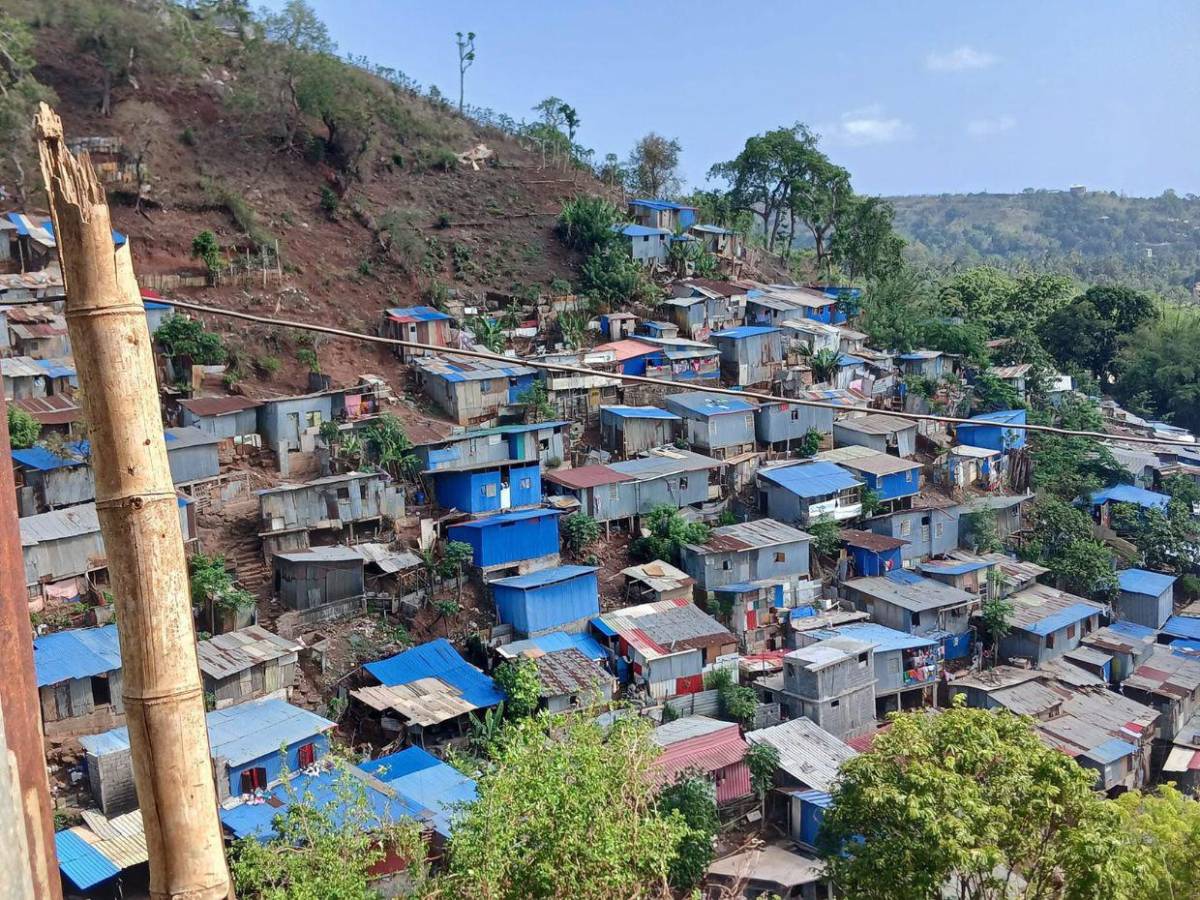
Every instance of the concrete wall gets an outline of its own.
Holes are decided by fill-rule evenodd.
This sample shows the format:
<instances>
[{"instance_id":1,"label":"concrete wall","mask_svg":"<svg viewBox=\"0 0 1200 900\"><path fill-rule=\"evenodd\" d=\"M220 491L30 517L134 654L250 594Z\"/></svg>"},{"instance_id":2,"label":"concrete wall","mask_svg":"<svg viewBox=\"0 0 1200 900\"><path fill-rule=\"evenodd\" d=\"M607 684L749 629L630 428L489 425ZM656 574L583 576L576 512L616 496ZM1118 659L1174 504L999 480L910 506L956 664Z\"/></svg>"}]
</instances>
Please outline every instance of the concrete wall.
<instances>
[{"instance_id":1,"label":"concrete wall","mask_svg":"<svg viewBox=\"0 0 1200 900\"><path fill-rule=\"evenodd\" d=\"M832 734L843 739L861 734L875 727L875 706L873 652L868 651L861 655L866 659L854 658L825 667L816 672L810 672L795 660L785 659L783 704L792 716L805 715Z\"/></svg>"}]
</instances>

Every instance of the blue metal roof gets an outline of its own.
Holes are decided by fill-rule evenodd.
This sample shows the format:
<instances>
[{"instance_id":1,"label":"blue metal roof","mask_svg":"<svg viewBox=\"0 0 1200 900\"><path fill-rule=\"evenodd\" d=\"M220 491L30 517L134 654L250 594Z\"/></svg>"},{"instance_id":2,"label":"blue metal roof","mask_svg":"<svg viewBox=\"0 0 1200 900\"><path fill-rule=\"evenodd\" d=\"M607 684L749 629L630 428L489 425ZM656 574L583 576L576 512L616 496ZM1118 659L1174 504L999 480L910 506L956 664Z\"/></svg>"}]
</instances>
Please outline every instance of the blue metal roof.
<instances>
[{"instance_id":1,"label":"blue metal roof","mask_svg":"<svg viewBox=\"0 0 1200 900\"><path fill-rule=\"evenodd\" d=\"M624 236L633 237L639 237L665 235L671 235L672 233L669 229L655 228L633 224L623 226L617 225L613 228Z\"/></svg>"},{"instance_id":2,"label":"blue metal roof","mask_svg":"<svg viewBox=\"0 0 1200 900\"><path fill-rule=\"evenodd\" d=\"M1156 636L1157 632L1155 629L1125 620L1113 621L1108 627L1112 632L1140 640L1144 640Z\"/></svg>"},{"instance_id":3,"label":"blue metal roof","mask_svg":"<svg viewBox=\"0 0 1200 900\"><path fill-rule=\"evenodd\" d=\"M810 632L822 640L840 637L851 638L874 644L877 652L883 652L936 646L937 641L927 636L921 637L896 630L879 624L868 622L846 624Z\"/></svg>"},{"instance_id":4,"label":"blue metal roof","mask_svg":"<svg viewBox=\"0 0 1200 900\"><path fill-rule=\"evenodd\" d=\"M833 803L831 795L827 792L815 790L799 790L791 793L791 796L795 797L803 802L811 803L824 809L830 809Z\"/></svg>"},{"instance_id":5,"label":"blue metal roof","mask_svg":"<svg viewBox=\"0 0 1200 900\"><path fill-rule=\"evenodd\" d=\"M650 419L679 421L680 417L666 410L656 407L617 406L602 406L600 411L620 418L633 419Z\"/></svg>"},{"instance_id":6,"label":"blue metal roof","mask_svg":"<svg viewBox=\"0 0 1200 900\"><path fill-rule=\"evenodd\" d=\"M742 339L780 331L781 329L775 327L761 326L742 326L711 333L709 337L718 338L723 338Z\"/></svg>"},{"instance_id":7,"label":"blue metal roof","mask_svg":"<svg viewBox=\"0 0 1200 900\"><path fill-rule=\"evenodd\" d=\"M687 392L671 395L665 399L669 402L675 404L691 412L706 416L730 413L742 413L752 411L757 408L757 404L749 401L724 395L701 392Z\"/></svg>"},{"instance_id":8,"label":"blue metal roof","mask_svg":"<svg viewBox=\"0 0 1200 900\"><path fill-rule=\"evenodd\" d=\"M364 668L384 685L391 686L407 684L422 678L435 677L460 690L464 699L477 707L491 707L503 701L506 697L490 677L465 661L449 641L443 638L414 647L389 658L366 664Z\"/></svg>"},{"instance_id":9,"label":"blue metal roof","mask_svg":"<svg viewBox=\"0 0 1200 900\"><path fill-rule=\"evenodd\" d=\"M41 471L46 471L88 465L87 457L90 452L90 444L86 441L63 444L63 450L73 455L65 456L52 452L48 447L39 444L29 448L13 450L11 455L14 460L25 467Z\"/></svg>"},{"instance_id":10,"label":"blue metal roof","mask_svg":"<svg viewBox=\"0 0 1200 900\"><path fill-rule=\"evenodd\" d=\"M586 633L568 633L560 631L555 631L503 645L502 650L513 656L529 650L539 650L546 654L567 649L576 649L591 660L603 660L607 658L607 653L595 639Z\"/></svg>"},{"instance_id":11,"label":"blue metal roof","mask_svg":"<svg viewBox=\"0 0 1200 900\"><path fill-rule=\"evenodd\" d=\"M759 471L760 477L776 483L799 496L807 498L822 496L863 484L860 480L844 469L832 463L820 461L777 467Z\"/></svg>"},{"instance_id":12,"label":"blue metal roof","mask_svg":"<svg viewBox=\"0 0 1200 900\"><path fill-rule=\"evenodd\" d=\"M55 684L71 679L85 678L106 673L121 668L121 661L116 624L111 624L96 628L64 631L39 637L34 640L34 658L38 687Z\"/></svg>"},{"instance_id":13,"label":"blue metal roof","mask_svg":"<svg viewBox=\"0 0 1200 900\"><path fill-rule=\"evenodd\" d=\"M1131 568L1117 572L1121 590L1126 592L1142 594L1154 597L1160 596L1174 584L1177 577L1156 572L1135 568Z\"/></svg>"},{"instance_id":14,"label":"blue metal roof","mask_svg":"<svg viewBox=\"0 0 1200 900\"><path fill-rule=\"evenodd\" d=\"M908 585L919 585L927 580L907 570L900 569L896 569L885 573L884 577L896 583Z\"/></svg>"},{"instance_id":15,"label":"blue metal roof","mask_svg":"<svg viewBox=\"0 0 1200 900\"><path fill-rule=\"evenodd\" d=\"M339 779L346 777L335 768L314 775L292 774L289 785L282 783L268 792L269 802L255 804L245 803L219 811L222 824L236 839L251 836L265 842L275 836L274 820L288 811L293 795L329 817L335 829L344 827L348 810L355 808L358 798L339 792ZM428 819L432 817L431 812L393 788L386 793L363 780L359 782L372 812L354 812L357 821L371 826L395 823L407 818Z\"/></svg>"},{"instance_id":16,"label":"blue metal roof","mask_svg":"<svg viewBox=\"0 0 1200 900\"><path fill-rule=\"evenodd\" d=\"M51 378L72 378L76 376L77 372L73 365L68 365L61 360L47 359L38 359L33 361L36 365L45 370L47 376Z\"/></svg>"},{"instance_id":17,"label":"blue metal roof","mask_svg":"<svg viewBox=\"0 0 1200 900\"><path fill-rule=\"evenodd\" d=\"M921 563L917 566L921 571L928 574L961 575L989 567L993 563L982 561L930 561Z\"/></svg>"},{"instance_id":18,"label":"blue metal roof","mask_svg":"<svg viewBox=\"0 0 1200 900\"><path fill-rule=\"evenodd\" d=\"M1024 424L1026 421L1026 410L1022 409L1016 409L1012 410L1002 410L984 413L970 417L970 421L975 422L984 422L1006 424Z\"/></svg>"},{"instance_id":19,"label":"blue metal roof","mask_svg":"<svg viewBox=\"0 0 1200 900\"><path fill-rule=\"evenodd\" d=\"M450 527L459 528L484 529L518 521L561 515L562 511L542 508L498 514L475 520L456 523Z\"/></svg>"},{"instance_id":20,"label":"blue metal roof","mask_svg":"<svg viewBox=\"0 0 1200 900\"><path fill-rule=\"evenodd\" d=\"M536 588L557 583L588 574L593 574L598 571L598 567L574 565L563 565L522 575L493 580L489 584L521 589Z\"/></svg>"},{"instance_id":21,"label":"blue metal roof","mask_svg":"<svg viewBox=\"0 0 1200 900\"><path fill-rule=\"evenodd\" d=\"M1132 503L1147 508L1153 508L1166 509L1171 498L1167 495L1158 493L1128 484L1120 484L1105 488L1092 494L1090 502L1093 507L1100 505L1107 502Z\"/></svg>"},{"instance_id":22,"label":"blue metal roof","mask_svg":"<svg viewBox=\"0 0 1200 900\"><path fill-rule=\"evenodd\" d=\"M712 589L714 593L747 593L759 590L765 586L764 584L752 582L738 582L715 587Z\"/></svg>"},{"instance_id":23,"label":"blue metal roof","mask_svg":"<svg viewBox=\"0 0 1200 900\"><path fill-rule=\"evenodd\" d=\"M839 367L847 367L857 365L864 365L867 363L864 359L848 354L843 353L839 355L838 360Z\"/></svg>"},{"instance_id":24,"label":"blue metal roof","mask_svg":"<svg viewBox=\"0 0 1200 900\"><path fill-rule=\"evenodd\" d=\"M598 616L589 620L589 625L594 628L606 637L618 637L618 632L608 625Z\"/></svg>"},{"instance_id":25,"label":"blue metal roof","mask_svg":"<svg viewBox=\"0 0 1200 900\"><path fill-rule=\"evenodd\" d=\"M417 306L405 308L389 308L387 311L390 317L407 317L422 321L429 321L450 320L450 315L429 306Z\"/></svg>"},{"instance_id":26,"label":"blue metal roof","mask_svg":"<svg viewBox=\"0 0 1200 900\"><path fill-rule=\"evenodd\" d=\"M421 748L414 746L375 760L363 761L358 767L382 781L399 793L432 812L435 830L444 836L449 836L452 829L454 816L461 813L459 806L474 802L477 797L475 782Z\"/></svg>"},{"instance_id":27,"label":"blue metal roof","mask_svg":"<svg viewBox=\"0 0 1200 900\"><path fill-rule=\"evenodd\" d=\"M899 359L906 361L914 361L930 359L935 359L942 356L941 351L923 350L919 350L900 354Z\"/></svg>"},{"instance_id":28,"label":"blue metal roof","mask_svg":"<svg viewBox=\"0 0 1200 900\"><path fill-rule=\"evenodd\" d=\"M690 209L699 209L696 207L665 200L657 199L634 199L629 201L630 205L643 207L659 211Z\"/></svg>"},{"instance_id":29,"label":"blue metal roof","mask_svg":"<svg viewBox=\"0 0 1200 900\"><path fill-rule=\"evenodd\" d=\"M1108 765L1124 757L1136 753L1137 749L1133 744L1117 739L1111 739L1087 751L1083 755L1103 765Z\"/></svg>"},{"instance_id":30,"label":"blue metal roof","mask_svg":"<svg viewBox=\"0 0 1200 900\"><path fill-rule=\"evenodd\" d=\"M1075 603L1063 609L1052 612L1043 618L1028 626L1021 626L1021 630L1027 631L1039 635L1046 635L1083 620L1100 612L1094 605L1080 603Z\"/></svg>"},{"instance_id":31,"label":"blue metal roof","mask_svg":"<svg viewBox=\"0 0 1200 900\"><path fill-rule=\"evenodd\" d=\"M1200 618L1176 615L1172 615L1166 622L1161 630L1163 635L1191 640L1200 640Z\"/></svg>"},{"instance_id":32,"label":"blue metal roof","mask_svg":"<svg viewBox=\"0 0 1200 900\"><path fill-rule=\"evenodd\" d=\"M96 849L71 830L65 830L55 833L56 850L60 871L80 890L86 890L121 873L121 869Z\"/></svg>"}]
</instances>

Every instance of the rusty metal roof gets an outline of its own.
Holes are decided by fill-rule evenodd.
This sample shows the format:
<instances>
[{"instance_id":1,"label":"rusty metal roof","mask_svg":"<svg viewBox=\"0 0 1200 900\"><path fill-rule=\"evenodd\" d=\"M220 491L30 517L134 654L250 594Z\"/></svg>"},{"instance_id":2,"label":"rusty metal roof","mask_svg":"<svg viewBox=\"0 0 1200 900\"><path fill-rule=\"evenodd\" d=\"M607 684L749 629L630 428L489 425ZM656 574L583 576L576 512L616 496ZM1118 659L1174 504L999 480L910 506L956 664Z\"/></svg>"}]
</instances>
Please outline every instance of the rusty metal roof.
<instances>
[{"instance_id":1,"label":"rusty metal roof","mask_svg":"<svg viewBox=\"0 0 1200 900\"><path fill-rule=\"evenodd\" d=\"M550 472L543 473L543 479L573 489L581 489L614 483L627 482L635 480L632 476L623 474L606 465L592 465L567 469L560 469Z\"/></svg>"},{"instance_id":2,"label":"rusty metal roof","mask_svg":"<svg viewBox=\"0 0 1200 900\"><path fill-rule=\"evenodd\" d=\"M854 529L842 529L839 534L841 538L848 546L857 547L877 552L882 552L899 548L910 543L909 541L871 532Z\"/></svg>"},{"instance_id":3,"label":"rusty metal roof","mask_svg":"<svg viewBox=\"0 0 1200 900\"><path fill-rule=\"evenodd\" d=\"M198 644L199 663L203 673L215 679L222 679L262 663L278 660L294 663L296 654L304 645L270 632L259 626L254 625L243 629L218 635Z\"/></svg>"},{"instance_id":4,"label":"rusty metal roof","mask_svg":"<svg viewBox=\"0 0 1200 900\"><path fill-rule=\"evenodd\" d=\"M242 396L230 396L202 397L179 401L180 406L197 416L219 416L238 412L263 405L261 401Z\"/></svg>"},{"instance_id":5,"label":"rusty metal roof","mask_svg":"<svg viewBox=\"0 0 1200 900\"><path fill-rule=\"evenodd\" d=\"M542 697L548 698L594 691L599 695L602 682L609 677L596 664L576 648L570 648L532 656L537 667L541 688L540 693Z\"/></svg>"},{"instance_id":6,"label":"rusty metal roof","mask_svg":"<svg viewBox=\"0 0 1200 900\"><path fill-rule=\"evenodd\" d=\"M10 401L15 407L28 413L43 426L68 424L82 420L82 411L79 405L70 397L60 394L50 396L25 398Z\"/></svg>"}]
</instances>

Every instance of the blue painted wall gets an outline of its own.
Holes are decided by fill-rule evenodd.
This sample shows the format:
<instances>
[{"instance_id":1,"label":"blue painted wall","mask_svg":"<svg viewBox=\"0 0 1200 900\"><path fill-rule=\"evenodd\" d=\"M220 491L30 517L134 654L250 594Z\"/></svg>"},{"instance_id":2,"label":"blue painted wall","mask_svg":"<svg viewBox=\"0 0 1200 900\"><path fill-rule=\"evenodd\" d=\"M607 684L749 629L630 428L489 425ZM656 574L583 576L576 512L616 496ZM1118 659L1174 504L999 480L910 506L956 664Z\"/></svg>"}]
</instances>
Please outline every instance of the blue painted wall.
<instances>
[{"instance_id":1,"label":"blue painted wall","mask_svg":"<svg viewBox=\"0 0 1200 900\"><path fill-rule=\"evenodd\" d=\"M452 508L471 513L493 512L501 510L501 484L505 479L502 475L502 469L462 472L446 471L434 473L435 493L439 505L447 509ZM508 477L511 493L509 508L539 504L542 495L540 465L534 464L527 466L514 466L509 470Z\"/></svg>"},{"instance_id":2,"label":"blue painted wall","mask_svg":"<svg viewBox=\"0 0 1200 900\"><path fill-rule=\"evenodd\" d=\"M538 377L536 374L531 374L515 376L510 383L508 394L508 402L514 404L519 402L520 395L530 388Z\"/></svg>"},{"instance_id":3,"label":"blue painted wall","mask_svg":"<svg viewBox=\"0 0 1200 900\"><path fill-rule=\"evenodd\" d=\"M581 631L586 630L588 618L599 615L598 583L595 571L551 584L527 588L512 587L496 583L492 584L499 622L513 625L515 632L522 637L536 636L556 629L571 628Z\"/></svg>"},{"instance_id":4,"label":"blue painted wall","mask_svg":"<svg viewBox=\"0 0 1200 900\"><path fill-rule=\"evenodd\" d=\"M957 439L959 443L1003 452L1008 449L1016 449L1026 445L1026 432L1022 429L1007 429L1003 423L981 421L961 424L956 427ZM1023 424L1026 420L1025 410L1021 410L1014 421Z\"/></svg>"},{"instance_id":5,"label":"blue painted wall","mask_svg":"<svg viewBox=\"0 0 1200 900\"><path fill-rule=\"evenodd\" d=\"M448 530L449 539L470 544L473 549L473 565L484 567L532 559L559 552L559 529L558 514L553 514L511 522L500 521L485 527L465 527L461 525L451 526Z\"/></svg>"},{"instance_id":6,"label":"blue painted wall","mask_svg":"<svg viewBox=\"0 0 1200 900\"><path fill-rule=\"evenodd\" d=\"M327 736L324 733L305 738L287 746L285 754L281 755L278 749L267 755L229 770L229 788L231 795L239 795L241 791L241 772L258 767L266 769L266 779L268 783L281 778L284 767L284 756L286 756L286 767L293 773L300 769L298 750L303 744L314 743L314 759L320 759L328 752L329 744Z\"/></svg>"},{"instance_id":7,"label":"blue painted wall","mask_svg":"<svg viewBox=\"0 0 1200 900\"><path fill-rule=\"evenodd\" d=\"M848 551L853 561L855 574L862 577L883 575L889 570L902 568L902 556L900 547L885 551L875 551L859 547L848 547Z\"/></svg>"},{"instance_id":8,"label":"blue painted wall","mask_svg":"<svg viewBox=\"0 0 1200 900\"><path fill-rule=\"evenodd\" d=\"M914 495L920 492L920 469L914 469L907 472L898 472L881 476L859 472L859 477L863 477L870 489L878 493L881 500L891 500Z\"/></svg>"}]
</instances>

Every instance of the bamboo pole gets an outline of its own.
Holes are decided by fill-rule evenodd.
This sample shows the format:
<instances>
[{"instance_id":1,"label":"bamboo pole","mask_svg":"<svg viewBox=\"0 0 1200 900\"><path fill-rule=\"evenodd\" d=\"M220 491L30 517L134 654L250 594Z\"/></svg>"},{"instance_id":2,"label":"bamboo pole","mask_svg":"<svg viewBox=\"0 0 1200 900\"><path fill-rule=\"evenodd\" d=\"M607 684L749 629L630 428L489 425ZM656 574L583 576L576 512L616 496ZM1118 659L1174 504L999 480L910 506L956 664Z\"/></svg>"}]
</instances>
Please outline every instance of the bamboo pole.
<instances>
[{"instance_id":1,"label":"bamboo pole","mask_svg":"<svg viewBox=\"0 0 1200 900\"><path fill-rule=\"evenodd\" d=\"M114 254L106 196L86 155L77 160L64 147L61 120L43 103L37 117L41 165L53 219L67 300L65 314L89 423L97 509L115 598L123 674L123 692L136 790L146 832L152 897L219 900L231 894L218 817L183 545L175 492L168 467L151 346L127 243Z\"/></svg>"},{"instance_id":2,"label":"bamboo pole","mask_svg":"<svg viewBox=\"0 0 1200 900\"><path fill-rule=\"evenodd\" d=\"M40 704L35 668L8 427L6 415L0 417L0 660L4 661L5 675L0 684L0 768L11 774L6 790L0 777L0 893L0 897L33 897L39 900L60 900L62 894L54 840L54 827L43 742ZM5 881L11 871L13 887L29 885L29 892L5 894ZM21 863L13 868L7 855L12 849Z\"/></svg>"}]
</instances>

